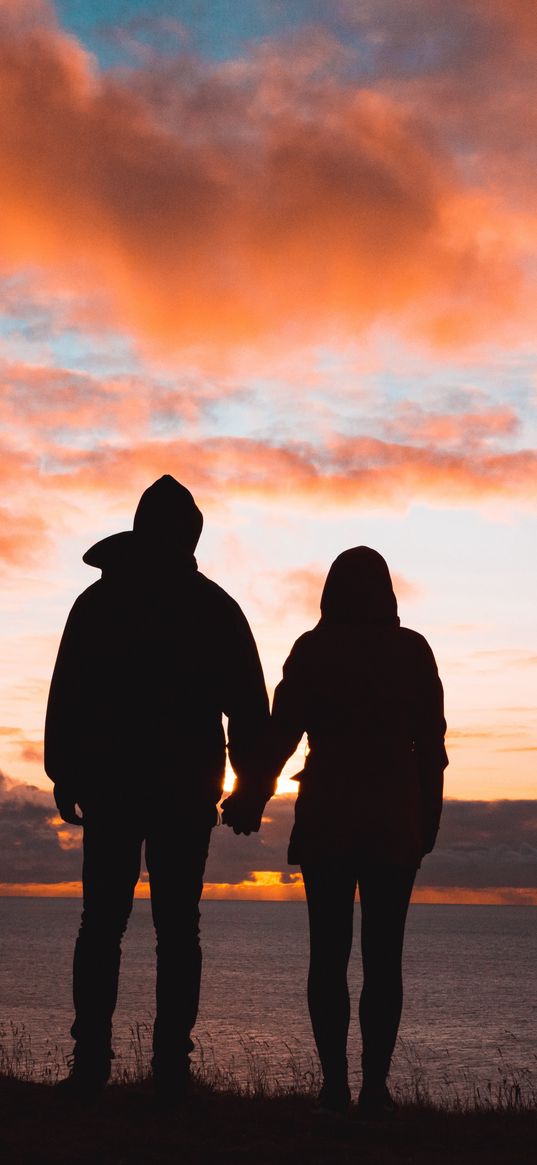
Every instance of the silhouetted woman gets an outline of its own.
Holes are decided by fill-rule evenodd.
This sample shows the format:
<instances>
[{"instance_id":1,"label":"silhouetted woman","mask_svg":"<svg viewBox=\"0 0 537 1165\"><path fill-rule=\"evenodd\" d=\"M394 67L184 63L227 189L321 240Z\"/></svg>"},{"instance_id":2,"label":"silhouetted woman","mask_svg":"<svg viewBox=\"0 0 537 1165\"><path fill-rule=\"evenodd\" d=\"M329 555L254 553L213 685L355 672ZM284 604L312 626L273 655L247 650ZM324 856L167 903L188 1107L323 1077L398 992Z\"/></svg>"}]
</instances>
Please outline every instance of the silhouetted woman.
<instances>
[{"instance_id":1,"label":"silhouetted woman","mask_svg":"<svg viewBox=\"0 0 537 1165\"><path fill-rule=\"evenodd\" d=\"M274 697L273 724L277 764L282 767L306 731L310 748L300 782L288 860L301 866L306 890L310 927L309 1009L324 1079L319 1101L326 1110L345 1111L350 1102L346 1050L349 1021L347 970L352 941L354 899L357 885L360 893L363 984L359 1010L363 1044L360 1109L380 1113L394 1106L386 1085L402 1009L401 959L406 915L417 867L435 843L442 805L443 770L448 763L444 747L443 691L432 652L423 636L399 625L396 600L386 562L375 550L362 546L344 552L332 563L322 594L320 623L295 642Z\"/></svg>"}]
</instances>

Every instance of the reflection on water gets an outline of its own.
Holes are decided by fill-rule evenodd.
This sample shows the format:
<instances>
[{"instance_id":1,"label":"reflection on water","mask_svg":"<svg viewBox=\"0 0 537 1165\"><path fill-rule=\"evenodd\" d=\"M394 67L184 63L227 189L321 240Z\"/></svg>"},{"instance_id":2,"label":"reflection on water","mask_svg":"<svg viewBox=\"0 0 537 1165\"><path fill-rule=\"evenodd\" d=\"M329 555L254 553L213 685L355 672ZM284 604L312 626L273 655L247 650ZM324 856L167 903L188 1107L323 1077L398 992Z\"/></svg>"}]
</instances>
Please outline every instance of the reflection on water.
<instances>
[{"instance_id":1,"label":"reflection on water","mask_svg":"<svg viewBox=\"0 0 537 1165\"><path fill-rule=\"evenodd\" d=\"M530 1072L537 1076L535 1033L537 1007L533 987L537 926L537 909L532 907L454 906L411 906L405 948L405 1006L392 1078L397 1083L420 1071L433 1093L468 1089L470 1080L486 1088L487 1082ZM317 1070L305 999L308 946L306 907L301 903L203 902L202 911L204 966L200 1014L196 1030L198 1059L224 1082L229 1073L243 1082L258 1073L269 1081L283 1083ZM52 1047L60 1056L70 1050L69 1026L72 1021L70 982L72 953L80 912L78 900L0 899L0 923L3 939L0 1024L24 1025L32 1037L32 1053L40 1063ZM114 1042L119 1067L137 1054L148 1055L154 991L154 940L148 902L136 902L125 942ZM349 975L353 1005L349 1053L354 1084L358 1081L360 1045L357 1018L360 971L359 948L356 942ZM133 1046L132 1027L140 1024Z\"/></svg>"}]
</instances>

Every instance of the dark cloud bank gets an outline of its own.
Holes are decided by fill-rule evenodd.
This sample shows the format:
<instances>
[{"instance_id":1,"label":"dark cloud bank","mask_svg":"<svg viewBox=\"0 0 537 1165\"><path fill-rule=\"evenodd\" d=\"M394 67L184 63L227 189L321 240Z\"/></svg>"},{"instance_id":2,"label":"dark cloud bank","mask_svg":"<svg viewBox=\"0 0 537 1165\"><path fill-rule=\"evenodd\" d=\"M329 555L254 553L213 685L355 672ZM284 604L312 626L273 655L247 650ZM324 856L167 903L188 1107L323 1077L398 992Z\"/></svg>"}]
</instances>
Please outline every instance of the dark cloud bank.
<instances>
[{"instance_id":1,"label":"dark cloud bank","mask_svg":"<svg viewBox=\"0 0 537 1165\"><path fill-rule=\"evenodd\" d=\"M477 801L446 801L437 850L426 859L418 877L418 884L433 887L490 887L537 888L537 800L504 800L495 802ZM0 884L47 883L78 881L80 877L80 833L65 826L60 839L55 821L55 808L51 795L32 786L14 782L0 774ZM282 879L287 881L296 868L287 866L286 851L293 813L293 797L286 796L275 799L266 808L266 821L261 834L239 839L225 827L215 829L206 874L206 881L235 884L250 877L252 871L283 870Z\"/></svg>"}]
</instances>

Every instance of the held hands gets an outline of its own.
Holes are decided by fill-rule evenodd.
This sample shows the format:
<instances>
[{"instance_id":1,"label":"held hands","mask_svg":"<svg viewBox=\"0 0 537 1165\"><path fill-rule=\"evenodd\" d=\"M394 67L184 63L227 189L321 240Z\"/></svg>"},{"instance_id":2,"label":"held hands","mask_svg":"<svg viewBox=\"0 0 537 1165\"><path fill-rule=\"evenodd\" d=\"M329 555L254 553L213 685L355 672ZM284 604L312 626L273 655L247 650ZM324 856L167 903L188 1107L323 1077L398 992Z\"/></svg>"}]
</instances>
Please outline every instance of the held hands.
<instances>
[{"instance_id":1,"label":"held hands","mask_svg":"<svg viewBox=\"0 0 537 1165\"><path fill-rule=\"evenodd\" d=\"M243 834L248 835L252 832L258 832L260 828L264 807L266 803L266 797L255 796L250 793L238 791L232 793L222 804L222 822L232 828L236 835Z\"/></svg>"},{"instance_id":2,"label":"held hands","mask_svg":"<svg viewBox=\"0 0 537 1165\"><path fill-rule=\"evenodd\" d=\"M65 792L54 786L54 798L60 816L66 823L79 826L83 826L83 817L77 813L76 803L71 794Z\"/></svg>"}]
</instances>

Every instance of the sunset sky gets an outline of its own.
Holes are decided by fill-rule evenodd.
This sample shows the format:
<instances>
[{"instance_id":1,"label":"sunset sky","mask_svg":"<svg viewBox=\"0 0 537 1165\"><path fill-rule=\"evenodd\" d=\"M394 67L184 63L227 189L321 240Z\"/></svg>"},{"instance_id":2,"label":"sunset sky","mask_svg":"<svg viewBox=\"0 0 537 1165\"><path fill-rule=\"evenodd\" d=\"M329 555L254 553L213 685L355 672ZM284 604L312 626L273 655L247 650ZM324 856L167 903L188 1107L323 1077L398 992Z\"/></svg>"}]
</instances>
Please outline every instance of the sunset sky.
<instances>
[{"instance_id":1,"label":"sunset sky","mask_svg":"<svg viewBox=\"0 0 537 1165\"><path fill-rule=\"evenodd\" d=\"M418 897L447 901L537 901L536 679L537 477L537 6L527 0L144 0L0 0L0 380L2 396L0 534L2 655L0 730L0 885L5 892L67 891L79 878L78 836L55 820L42 760L43 719L49 680L64 620L76 595L99 576L80 559L96 539L130 526L139 495L156 477L169 472L190 488L205 516L198 566L237 598L253 626L271 692L295 637L316 622L322 581L335 554L358 543L378 548L392 569L402 623L427 635L445 685L449 730L448 807L437 853L423 866ZM229 831L215 830L209 894L292 896L302 891L285 858L293 786L285 778L261 837L237 840Z\"/></svg>"}]
</instances>

